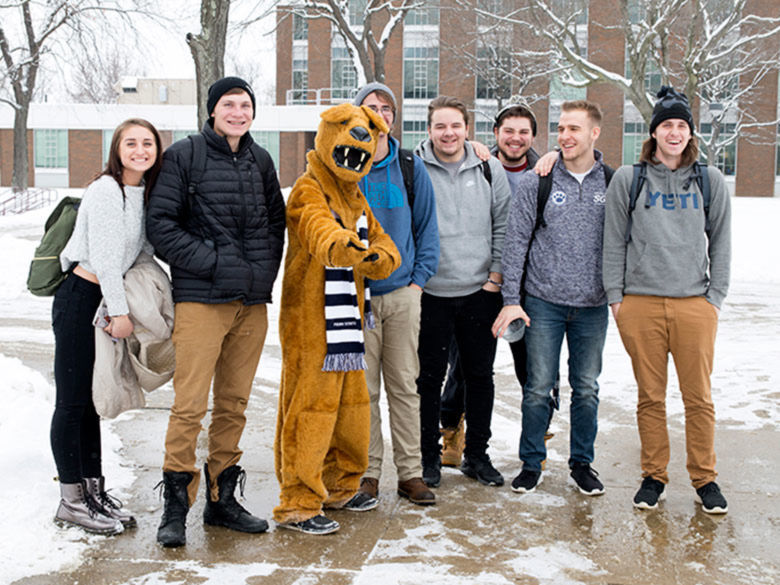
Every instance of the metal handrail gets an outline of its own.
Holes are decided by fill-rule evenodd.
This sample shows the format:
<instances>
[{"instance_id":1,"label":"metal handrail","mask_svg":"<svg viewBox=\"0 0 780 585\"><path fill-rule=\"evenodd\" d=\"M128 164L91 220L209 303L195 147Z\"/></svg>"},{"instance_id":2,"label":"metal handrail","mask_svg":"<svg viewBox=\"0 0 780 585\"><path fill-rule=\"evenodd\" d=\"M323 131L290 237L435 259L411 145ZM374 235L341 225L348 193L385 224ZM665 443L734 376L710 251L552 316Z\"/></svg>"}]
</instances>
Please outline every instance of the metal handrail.
<instances>
[{"instance_id":1,"label":"metal handrail","mask_svg":"<svg viewBox=\"0 0 780 585\"><path fill-rule=\"evenodd\" d=\"M349 87L342 87L338 88L298 89L290 89L286 90L285 101L286 105L333 105L346 102L351 102L357 93L357 88ZM338 93L347 97L333 97Z\"/></svg>"},{"instance_id":2,"label":"metal handrail","mask_svg":"<svg viewBox=\"0 0 780 585\"><path fill-rule=\"evenodd\" d=\"M18 214L43 207L50 204L57 199L57 191L53 189L41 188L32 188L16 192L10 191L10 196L3 198L0 202L0 215ZM0 193L1 198L3 193Z\"/></svg>"}]
</instances>

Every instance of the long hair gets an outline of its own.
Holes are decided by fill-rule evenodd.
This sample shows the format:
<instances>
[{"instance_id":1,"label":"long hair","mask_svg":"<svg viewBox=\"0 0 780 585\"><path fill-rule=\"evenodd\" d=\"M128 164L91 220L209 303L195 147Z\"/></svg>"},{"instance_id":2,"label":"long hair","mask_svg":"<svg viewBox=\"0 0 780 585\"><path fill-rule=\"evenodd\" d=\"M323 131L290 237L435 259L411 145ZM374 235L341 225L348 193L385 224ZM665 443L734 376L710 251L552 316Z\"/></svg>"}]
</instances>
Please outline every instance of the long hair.
<instances>
[{"instance_id":1,"label":"long hair","mask_svg":"<svg viewBox=\"0 0 780 585\"><path fill-rule=\"evenodd\" d=\"M154 164L144 173L143 178L145 186L144 193L144 201L148 202L149 194L157 179L162 165L162 145L159 133L155 127L148 121L140 118L130 118L119 124L113 134L109 151L108 159L105 169L97 176L111 176L121 187L124 199L124 185L122 179L123 167L120 156L119 150L123 132L128 128L134 126L140 126L150 131L154 137L157 151Z\"/></svg>"},{"instance_id":2,"label":"long hair","mask_svg":"<svg viewBox=\"0 0 780 585\"><path fill-rule=\"evenodd\" d=\"M699 154L698 141L695 135L691 134L689 141L681 156L680 166L684 167L692 165L698 158ZM641 151L639 161L652 164L659 161L655 158L655 153L657 149L657 141L652 135L643 142Z\"/></svg>"}]
</instances>

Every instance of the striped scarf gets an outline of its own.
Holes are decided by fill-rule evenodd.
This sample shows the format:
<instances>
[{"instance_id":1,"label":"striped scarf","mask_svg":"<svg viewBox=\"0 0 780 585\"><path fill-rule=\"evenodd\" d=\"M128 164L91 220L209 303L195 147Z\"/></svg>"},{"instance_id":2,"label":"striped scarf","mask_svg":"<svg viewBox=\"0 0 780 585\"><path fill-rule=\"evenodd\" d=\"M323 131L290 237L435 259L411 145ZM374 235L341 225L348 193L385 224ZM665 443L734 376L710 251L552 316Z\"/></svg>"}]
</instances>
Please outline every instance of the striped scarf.
<instances>
[{"instance_id":1,"label":"striped scarf","mask_svg":"<svg viewBox=\"0 0 780 585\"><path fill-rule=\"evenodd\" d=\"M364 342L355 279L352 267L329 267L325 266L325 309L327 352L321 371L345 371L362 370L366 368ZM368 285L364 285L364 313L367 327L372 330L375 325L370 303L370 293ZM357 234L366 249L368 247L368 222L364 211L356 224ZM338 222L344 227L337 213L332 212Z\"/></svg>"}]
</instances>

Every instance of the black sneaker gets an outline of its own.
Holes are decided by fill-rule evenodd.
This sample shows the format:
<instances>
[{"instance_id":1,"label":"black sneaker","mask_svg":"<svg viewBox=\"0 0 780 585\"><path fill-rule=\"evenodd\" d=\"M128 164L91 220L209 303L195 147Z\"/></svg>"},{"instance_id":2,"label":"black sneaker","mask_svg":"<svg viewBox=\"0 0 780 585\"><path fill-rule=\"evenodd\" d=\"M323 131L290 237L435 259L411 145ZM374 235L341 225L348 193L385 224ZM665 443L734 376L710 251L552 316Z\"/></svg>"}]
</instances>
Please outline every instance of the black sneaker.
<instances>
[{"instance_id":1,"label":"black sneaker","mask_svg":"<svg viewBox=\"0 0 780 585\"><path fill-rule=\"evenodd\" d=\"M485 454L477 457L464 456L460 469L463 474L477 480L484 485L491 486L502 486L504 483L504 479L501 473L494 468L488 455Z\"/></svg>"},{"instance_id":2,"label":"black sneaker","mask_svg":"<svg viewBox=\"0 0 780 585\"><path fill-rule=\"evenodd\" d=\"M330 534L339 530L340 526L336 521L332 520L321 514L303 521L282 523L278 524L279 527L297 531L307 534L320 535Z\"/></svg>"},{"instance_id":3,"label":"black sneaker","mask_svg":"<svg viewBox=\"0 0 780 585\"><path fill-rule=\"evenodd\" d=\"M441 460L438 455L434 458L429 459L427 458L423 458L422 463L422 478L424 483L429 487L435 488L440 485L441 477Z\"/></svg>"},{"instance_id":4,"label":"black sneaker","mask_svg":"<svg viewBox=\"0 0 780 585\"><path fill-rule=\"evenodd\" d=\"M705 513L712 514L727 514L728 508L727 502L716 482L711 482L695 490L697 495L695 499L698 503L702 504L702 509Z\"/></svg>"},{"instance_id":5,"label":"black sneaker","mask_svg":"<svg viewBox=\"0 0 780 585\"><path fill-rule=\"evenodd\" d=\"M354 494L352 498L344 504L342 509L350 511L362 512L375 509L378 505L378 499L365 492L359 491Z\"/></svg>"},{"instance_id":6,"label":"black sneaker","mask_svg":"<svg viewBox=\"0 0 780 585\"><path fill-rule=\"evenodd\" d=\"M641 486L635 495L633 500L633 504L635 508L649 510L657 508L659 501L663 501L666 497L665 490L665 484L649 476L643 479Z\"/></svg>"},{"instance_id":7,"label":"black sneaker","mask_svg":"<svg viewBox=\"0 0 780 585\"><path fill-rule=\"evenodd\" d=\"M542 472L534 470L524 469L513 480L511 486L512 490L518 493L532 493L542 481Z\"/></svg>"},{"instance_id":8,"label":"black sneaker","mask_svg":"<svg viewBox=\"0 0 780 585\"><path fill-rule=\"evenodd\" d=\"M604 486L598 478L598 473L587 463L574 461L570 469L570 476L575 482L578 489L582 494L589 496L595 496L604 494L605 490Z\"/></svg>"}]
</instances>

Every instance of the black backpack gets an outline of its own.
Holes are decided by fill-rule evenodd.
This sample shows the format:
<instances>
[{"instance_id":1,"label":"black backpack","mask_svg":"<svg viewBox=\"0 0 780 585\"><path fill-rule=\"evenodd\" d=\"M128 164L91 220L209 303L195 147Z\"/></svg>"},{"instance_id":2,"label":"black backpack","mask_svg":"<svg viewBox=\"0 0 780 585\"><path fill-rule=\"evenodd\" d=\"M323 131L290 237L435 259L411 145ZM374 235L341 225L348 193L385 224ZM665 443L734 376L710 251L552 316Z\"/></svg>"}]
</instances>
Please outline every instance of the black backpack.
<instances>
[{"instance_id":1,"label":"black backpack","mask_svg":"<svg viewBox=\"0 0 780 585\"><path fill-rule=\"evenodd\" d=\"M647 171L647 162L633 164L633 178L629 195L628 215L625 236L625 242L627 243L631 240L632 218L632 214L635 208L638 197L645 183ZM693 163L693 174L683 187L688 188L691 180L695 179L702 195L705 218L705 232L709 238L711 225L710 227L709 213L711 194L709 175L706 165L702 165L697 162Z\"/></svg>"},{"instance_id":2,"label":"black backpack","mask_svg":"<svg viewBox=\"0 0 780 585\"><path fill-rule=\"evenodd\" d=\"M53 296L66 277L66 273L62 271L60 261L60 254L67 244L73 232L81 199L74 197L65 197L59 202L46 221L44 234L31 262L27 282L27 288L34 296Z\"/></svg>"},{"instance_id":3,"label":"black backpack","mask_svg":"<svg viewBox=\"0 0 780 585\"><path fill-rule=\"evenodd\" d=\"M413 210L415 197L414 184L414 157L413 152L405 149L399 148L399 163L408 200L409 206ZM490 186L492 186L492 172L487 161L482 161L481 166L482 173Z\"/></svg>"}]
</instances>

